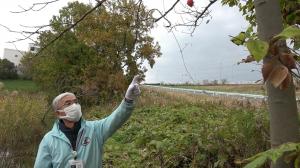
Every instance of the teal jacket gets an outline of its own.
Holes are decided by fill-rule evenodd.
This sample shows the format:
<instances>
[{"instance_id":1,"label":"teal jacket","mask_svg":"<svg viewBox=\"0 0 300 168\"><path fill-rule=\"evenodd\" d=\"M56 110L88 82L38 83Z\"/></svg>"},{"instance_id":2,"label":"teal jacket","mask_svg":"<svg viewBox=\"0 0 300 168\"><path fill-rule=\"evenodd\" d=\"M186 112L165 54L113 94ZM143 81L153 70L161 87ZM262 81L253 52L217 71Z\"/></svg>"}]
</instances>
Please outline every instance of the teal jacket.
<instances>
[{"instance_id":1,"label":"teal jacket","mask_svg":"<svg viewBox=\"0 0 300 168\"><path fill-rule=\"evenodd\" d=\"M122 126L130 116L133 109L133 103L129 103L123 100L119 106L112 114L105 118L100 120L93 121L89 121L81 120L81 127L78 134L76 145L76 160L83 160L84 168L102 168L102 162L103 146L105 142L116 130ZM74 153L70 142L63 132L59 130L58 121L56 121L51 131L48 132L43 138L40 144L35 162L34 168L70 168L68 161L74 158Z\"/></svg>"}]
</instances>

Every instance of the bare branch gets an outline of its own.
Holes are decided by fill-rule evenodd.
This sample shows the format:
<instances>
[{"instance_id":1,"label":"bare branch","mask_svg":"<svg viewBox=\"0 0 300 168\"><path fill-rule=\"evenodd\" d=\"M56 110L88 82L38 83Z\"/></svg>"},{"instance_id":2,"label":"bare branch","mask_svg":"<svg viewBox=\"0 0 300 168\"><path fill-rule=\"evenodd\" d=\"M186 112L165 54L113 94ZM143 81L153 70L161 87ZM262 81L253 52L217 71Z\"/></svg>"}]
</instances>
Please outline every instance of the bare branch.
<instances>
[{"instance_id":1,"label":"bare branch","mask_svg":"<svg viewBox=\"0 0 300 168\"><path fill-rule=\"evenodd\" d=\"M169 32L170 31L176 27L190 27L191 29L189 33L190 34L192 35L195 30L197 26L198 26L203 22L199 22L199 20L204 18L210 16L208 9L218 0L210 0L208 5L201 11L196 8L189 8L184 5L180 0L176 0L172 6L165 12L163 14L160 10L156 9L153 9L149 10L149 14L150 13L153 11L157 11L161 16L155 19L154 18L154 22L157 22L161 20L161 19L165 19L168 23L168 25L164 27L170 28ZM173 11L181 17L181 22L179 23L173 23L165 17L172 11ZM179 12L175 10L175 7L178 6L179 3L184 9L184 10ZM184 14L185 15L191 16L190 20L186 18L184 19L180 16ZM207 24L210 21L206 21Z\"/></svg>"},{"instance_id":2,"label":"bare branch","mask_svg":"<svg viewBox=\"0 0 300 168\"><path fill-rule=\"evenodd\" d=\"M205 8L197 17L195 21L195 26L197 26L197 24L198 20L204 16L208 10L210 6L214 4L214 3L218 1L216 0L211 0L210 2Z\"/></svg>"},{"instance_id":3,"label":"bare branch","mask_svg":"<svg viewBox=\"0 0 300 168\"><path fill-rule=\"evenodd\" d=\"M57 40L63 35L67 32L73 28L91 13L103 4L106 0L100 0L102 1L97 1L98 3L91 9L87 12L77 21L73 24L71 25L60 33L59 34L58 36L57 36L47 44L39 50L36 54L37 55L41 53L41 52L52 44Z\"/></svg>"},{"instance_id":4,"label":"bare branch","mask_svg":"<svg viewBox=\"0 0 300 168\"><path fill-rule=\"evenodd\" d=\"M150 13L152 11L156 11L161 15L163 15L161 11L157 9L152 9L148 12ZM164 19L168 22L169 25L167 26L164 27L170 27L172 25L170 21L165 17L161 17ZM157 20L157 19L156 18L156 20Z\"/></svg>"},{"instance_id":5,"label":"bare branch","mask_svg":"<svg viewBox=\"0 0 300 168\"><path fill-rule=\"evenodd\" d=\"M176 1L171 7L171 8L170 8L163 14L158 18L154 20L156 21L154 22L157 22L163 18L165 18L166 15L171 11L173 11L171 10L175 8L175 7L178 3L179 1L180 3L180 0L176 0Z\"/></svg>"},{"instance_id":6,"label":"bare branch","mask_svg":"<svg viewBox=\"0 0 300 168\"><path fill-rule=\"evenodd\" d=\"M24 56L24 55L17 47L14 43L12 43L14 46L16 51L17 50L22 56L23 58Z\"/></svg>"},{"instance_id":7,"label":"bare branch","mask_svg":"<svg viewBox=\"0 0 300 168\"><path fill-rule=\"evenodd\" d=\"M29 11L41 11L43 9L49 4L59 1L60 0L54 0L50 1L37 3L33 3L32 6L26 9L23 7L19 5L19 8L23 9L20 11L9 11L12 13L21 13ZM41 7L37 9L33 9L38 6L42 6Z\"/></svg>"},{"instance_id":8,"label":"bare branch","mask_svg":"<svg viewBox=\"0 0 300 168\"><path fill-rule=\"evenodd\" d=\"M187 73L191 80L195 83L195 81L192 76L188 69L187 68L184 57L183 52L183 50L178 40L175 35L175 34L171 29L171 31L176 42L180 51L181 56L183 63L184 66Z\"/></svg>"},{"instance_id":9,"label":"bare branch","mask_svg":"<svg viewBox=\"0 0 300 168\"><path fill-rule=\"evenodd\" d=\"M39 34L39 32L40 34L39 29L33 32L31 31L20 31L12 30L6 26L1 24L0 25L0 26L5 28L8 31L12 33L16 33L21 34L24 38L17 39L12 41L7 41L7 43L13 43L29 39L32 41L34 41L31 37L35 34ZM28 34L30 35L27 35Z\"/></svg>"},{"instance_id":10,"label":"bare branch","mask_svg":"<svg viewBox=\"0 0 300 168\"><path fill-rule=\"evenodd\" d=\"M134 47L137 41L138 37L139 34L138 29L140 26L139 27L140 20L140 16L139 15L141 7L142 1L143 0L139 0L138 3L138 9L136 13L136 19L135 23L136 21L135 29L136 27L135 34L135 39L133 45Z\"/></svg>"},{"instance_id":11,"label":"bare branch","mask_svg":"<svg viewBox=\"0 0 300 168\"><path fill-rule=\"evenodd\" d=\"M50 27L51 25L50 24L46 25L30 26L26 25L22 25L20 24L21 27L28 28L41 28Z\"/></svg>"},{"instance_id":12,"label":"bare branch","mask_svg":"<svg viewBox=\"0 0 300 168\"><path fill-rule=\"evenodd\" d=\"M14 33L22 34L22 32L14 30L12 30L8 27L4 25L0 24L0 26L4 28L8 31Z\"/></svg>"},{"instance_id":13,"label":"bare branch","mask_svg":"<svg viewBox=\"0 0 300 168\"><path fill-rule=\"evenodd\" d=\"M190 9L192 8L187 8L184 4L179 1L181 0L176 0L173 4L167 11L163 12L157 9L152 9L148 11L149 16L153 11L157 11L161 16L152 21L157 22L163 19L169 23L165 27L169 28L169 31L171 31L177 27L189 27L190 29L188 30L191 35L195 31L196 27L201 24L200 19L209 16L208 8L218 0L210 0L210 2L200 13L197 8ZM107 0L96 0L97 4L90 10L83 15L79 20L72 24L68 24L69 26L61 32L52 40L38 51L37 55L39 54L62 36L73 28L87 16L96 9L103 4ZM9 31L21 34L25 38L20 38L16 40L9 42L12 43L28 39L34 41L31 36L38 34L40 34L44 31L40 31L44 28L52 26L50 25L35 26L31 26L19 25L25 28L34 28L37 30L31 31L18 31L12 30L5 26L0 24L1 26L5 28ZM48 4L53 3L60 0L48 0L47 2L35 3L29 8L26 9L20 6L22 9L22 11L16 12L11 13L20 13L25 12L30 10L33 11L37 11L45 8ZM167 15L173 10L173 11L181 16L181 23L173 23L167 19ZM134 28L138 28L138 22L144 21L139 18L140 7L143 0L138 0L136 4L138 7L136 15L136 24ZM175 8L177 4L181 4L186 10L182 12L176 12ZM183 19L181 15L184 14L188 15L193 17L187 19ZM135 42L138 38L138 33L136 29L135 36ZM43 6L38 9L34 9L38 6Z\"/></svg>"},{"instance_id":14,"label":"bare branch","mask_svg":"<svg viewBox=\"0 0 300 168\"><path fill-rule=\"evenodd\" d=\"M193 29L191 33L192 34L195 30L198 25L198 23L199 19L204 17L208 15L208 10L211 6L212 5L216 2L218 1L216 0L211 0L210 2L204 9L196 18L196 20L195 20Z\"/></svg>"},{"instance_id":15,"label":"bare branch","mask_svg":"<svg viewBox=\"0 0 300 168\"><path fill-rule=\"evenodd\" d=\"M13 33L26 34L40 34L41 33L40 30L45 27L41 27L34 31L23 31L25 30L21 31L13 30L8 27L4 25L0 24L0 26L6 28L4 29L8 29L6 30Z\"/></svg>"},{"instance_id":16,"label":"bare branch","mask_svg":"<svg viewBox=\"0 0 300 168\"><path fill-rule=\"evenodd\" d=\"M9 32L21 34L24 38L20 38L12 41L8 41L7 43L13 43L29 39L33 41L34 41L31 37L36 34L41 34L41 31L40 30L45 27L47 26L41 26L37 29L34 31L21 31L13 30L8 27L4 25L0 24L1 27L3 27L9 31Z\"/></svg>"}]
</instances>

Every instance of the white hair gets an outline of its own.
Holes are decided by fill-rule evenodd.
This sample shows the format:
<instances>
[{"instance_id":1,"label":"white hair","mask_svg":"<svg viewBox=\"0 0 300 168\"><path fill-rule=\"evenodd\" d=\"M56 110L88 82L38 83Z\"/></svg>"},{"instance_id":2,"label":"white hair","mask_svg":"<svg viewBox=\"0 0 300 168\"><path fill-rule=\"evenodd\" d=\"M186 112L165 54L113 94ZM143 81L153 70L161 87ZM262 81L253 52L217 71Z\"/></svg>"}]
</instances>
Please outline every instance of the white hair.
<instances>
[{"instance_id":1,"label":"white hair","mask_svg":"<svg viewBox=\"0 0 300 168\"><path fill-rule=\"evenodd\" d=\"M68 96L75 96L76 97L73 93L69 92L64 92L66 93L62 93L55 97L52 102L52 107L55 112L57 111L59 107L58 106L59 102L63 97Z\"/></svg>"}]
</instances>

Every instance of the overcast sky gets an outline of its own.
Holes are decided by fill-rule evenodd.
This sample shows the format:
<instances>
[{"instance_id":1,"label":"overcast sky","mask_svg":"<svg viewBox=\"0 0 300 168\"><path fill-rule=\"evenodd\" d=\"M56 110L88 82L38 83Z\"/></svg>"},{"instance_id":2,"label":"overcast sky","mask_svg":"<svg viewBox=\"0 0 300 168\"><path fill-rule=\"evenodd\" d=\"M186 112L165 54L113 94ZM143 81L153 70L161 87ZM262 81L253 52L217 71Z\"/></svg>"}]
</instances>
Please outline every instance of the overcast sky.
<instances>
[{"instance_id":1,"label":"overcast sky","mask_svg":"<svg viewBox=\"0 0 300 168\"><path fill-rule=\"evenodd\" d=\"M187 72L184 66L180 50L172 33L168 32L163 26L163 21L159 23L151 33L154 38L160 43L162 54L161 58L157 59L153 69L148 67L149 71L146 74L146 83L152 83L161 82L170 83L193 82L188 73L189 72L196 83L205 80L215 80L226 79L231 82L248 82L255 81L261 78L259 71L260 66L253 64L245 64L237 65L237 62L248 55L248 53L245 48L236 46L230 42L230 35L235 35L241 31L246 29L248 25L237 9L223 6L216 2L211 9L212 18L208 24L203 23L198 27L192 36L185 34L180 31L174 31L175 35L183 49L183 57L188 71ZM19 25L24 25L31 26L47 24L52 15L57 15L59 9L71 1L61 0L48 6L39 12L28 12L20 14L14 14L9 12L22 10L17 6L20 5L25 8L29 7L33 2L41 2L41 0L11 0L1 2L0 7L0 24L7 26L13 30L19 30L24 29ZM14 33L9 33L5 28L0 27L0 51L2 57L4 47L14 49L14 45L5 42L23 37ZM163 11L163 5L167 9L171 5L170 0L166 0L164 5L162 0L152 0L145 3L151 7L160 7ZM29 41L25 41L16 43L16 47L20 50L27 50ZM209 2L207 0L194 0L196 7L200 7ZM91 0L80 0L83 2L94 2ZM176 18L176 15L171 15L170 18ZM185 4L185 0L181 1Z\"/></svg>"}]
</instances>

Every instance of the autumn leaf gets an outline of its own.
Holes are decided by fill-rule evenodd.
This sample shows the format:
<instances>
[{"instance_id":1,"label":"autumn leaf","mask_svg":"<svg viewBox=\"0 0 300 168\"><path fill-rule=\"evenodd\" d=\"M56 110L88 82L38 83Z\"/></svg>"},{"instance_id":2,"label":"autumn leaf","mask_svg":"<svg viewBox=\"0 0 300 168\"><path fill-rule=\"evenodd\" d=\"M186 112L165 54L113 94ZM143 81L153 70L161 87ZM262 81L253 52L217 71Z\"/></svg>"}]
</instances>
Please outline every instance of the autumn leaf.
<instances>
[{"instance_id":1,"label":"autumn leaf","mask_svg":"<svg viewBox=\"0 0 300 168\"><path fill-rule=\"evenodd\" d=\"M262 68L262 73L264 81L265 82L268 78L268 77L272 70L273 69L273 65L270 63L265 63Z\"/></svg>"},{"instance_id":2,"label":"autumn leaf","mask_svg":"<svg viewBox=\"0 0 300 168\"><path fill-rule=\"evenodd\" d=\"M292 76L289 72L288 74L280 86L280 89L284 89L288 88L289 85L292 80Z\"/></svg>"},{"instance_id":3,"label":"autumn leaf","mask_svg":"<svg viewBox=\"0 0 300 168\"><path fill-rule=\"evenodd\" d=\"M270 81L275 88L279 87L285 79L289 73L289 71L287 67L282 65L277 65L279 66L275 66L272 70L272 71L267 79L269 81Z\"/></svg>"},{"instance_id":4,"label":"autumn leaf","mask_svg":"<svg viewBox=\"0 0 300 168\"><path fill-rule=\"evenodd\" d=\"M296 65L295 60L293 56L293 54L283 53L285 54L281 54L280 57L281 62L286 66L287 66L288 69L296 69Z\"/></svg>"},{"instance_id":5,"label":"autumn leaf","mask_svg":"<svg viewBox=\"0 0 300 168\"><path fill-rule=\"evenodd\" d=\"M238 61L238 64L243 63L249 63L255 61L254 57L251 55L247 56L244 60L243 58L239 63Z\"/></svg>"}]
</instances>

